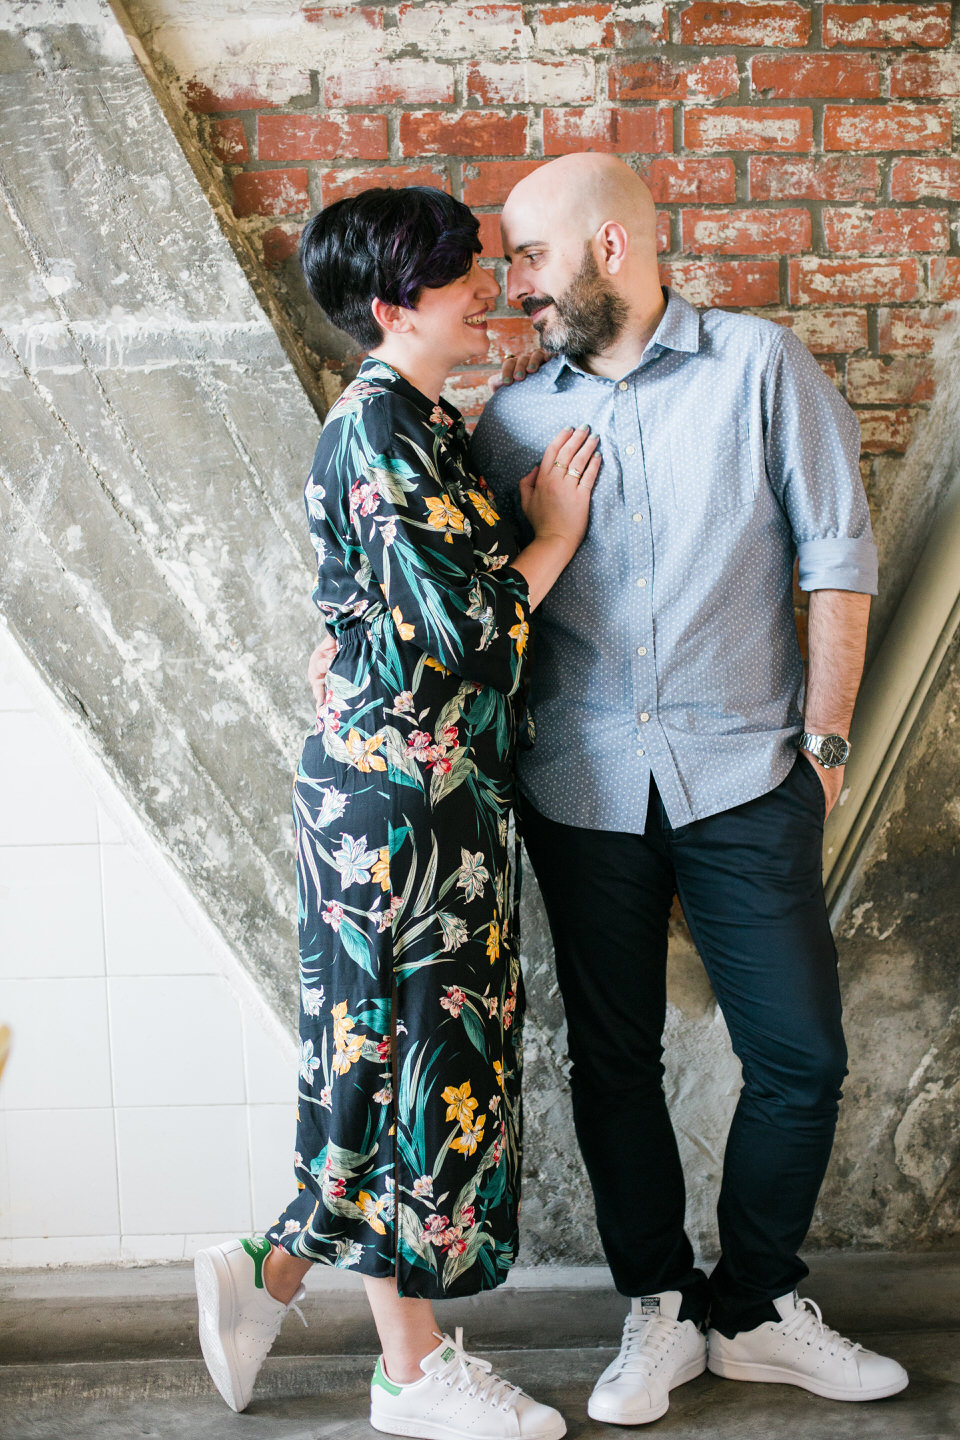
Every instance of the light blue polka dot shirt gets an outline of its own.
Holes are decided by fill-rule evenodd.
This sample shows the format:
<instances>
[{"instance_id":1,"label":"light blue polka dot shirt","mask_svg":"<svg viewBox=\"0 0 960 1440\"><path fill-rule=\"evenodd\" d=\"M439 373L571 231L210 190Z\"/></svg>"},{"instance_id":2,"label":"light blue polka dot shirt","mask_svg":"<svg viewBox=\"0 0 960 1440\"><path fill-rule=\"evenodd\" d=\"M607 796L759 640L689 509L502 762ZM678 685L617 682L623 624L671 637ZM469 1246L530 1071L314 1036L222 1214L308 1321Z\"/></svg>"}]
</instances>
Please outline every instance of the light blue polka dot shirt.
<instances>
[{"instance_id":1,"label":"light blue polka dot shirt","mask_svg":"<svg viewBox=\"0 0 960 1440\"><path fill-rule=\"evenodd\" d=\"M643 834L651 772L674 828L739 804L778 786L794 763L802 718L803 670L794 621L791 574L798 556L800 586L876 593L877 557L859 467L859 426L851 410L792 332L761 318L713 309L699 312L674 292L666 291L667 309L637 368L616 381L586 373L563 357L555 357L535 375L498 391L483 412L472 441L473 469L484 476L526 542L533 536L519 506L518 483L562 426L586 423L601 434L602 467L593 495L587 537L536 613L530 703L537 741L519 757L520 786L540 811L556 821L588 828Z\"/></svg>"}]
</instances>

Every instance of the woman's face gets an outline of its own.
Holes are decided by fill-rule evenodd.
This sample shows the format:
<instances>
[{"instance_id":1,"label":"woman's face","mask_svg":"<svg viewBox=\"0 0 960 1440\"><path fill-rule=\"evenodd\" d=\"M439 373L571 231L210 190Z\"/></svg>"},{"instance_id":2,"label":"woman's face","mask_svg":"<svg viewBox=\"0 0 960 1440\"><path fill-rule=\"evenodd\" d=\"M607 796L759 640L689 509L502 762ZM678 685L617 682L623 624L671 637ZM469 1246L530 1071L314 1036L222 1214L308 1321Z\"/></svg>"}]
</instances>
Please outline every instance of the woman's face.
<instances>
[{"instance_id":1,"label":"woman's face","mask_svg":"<svg viewBox=\"0 0 960 1440\"><path fill-rule=\"evenodd\" d=\"M424 288L413 312L414 327L422 340L427 340L436 355L444 357L450 364L467 362L486 355L489 348L489 338L486 326L487 315L500 293L500 287L491 271L482 267L475 255L470 271L464 276L436 289Z\"/></svg>"}]
</instances>

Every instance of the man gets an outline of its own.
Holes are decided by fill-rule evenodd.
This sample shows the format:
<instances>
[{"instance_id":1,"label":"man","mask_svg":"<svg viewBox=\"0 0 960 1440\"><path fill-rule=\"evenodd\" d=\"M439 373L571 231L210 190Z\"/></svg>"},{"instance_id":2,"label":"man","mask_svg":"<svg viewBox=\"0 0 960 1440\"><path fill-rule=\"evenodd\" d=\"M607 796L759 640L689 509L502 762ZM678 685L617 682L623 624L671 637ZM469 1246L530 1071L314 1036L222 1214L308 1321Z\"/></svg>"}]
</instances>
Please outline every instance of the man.
<instances>
[{"instance_id":1,"label":"man","mask_svg":"<svg viewBox=\"0 0 960 1440\"><path fill-rule=\"evenodd\" d=\"M586 540L537 614L530 706L537 741L520 762L520 822L550 919L568 1023L575 1125L595 1196L599 1233L618 1290L633 1298L619 1357L598 1380L587 1408L595 1419L638 1425L666 1413L670 1389L709 1368L723 1377L792 1383L837 1400L881 1399L908 1384L902 1366L839 1337L794 1290L807 1271L799 1256L830 1154L846 1061L836 961L821 885L822 822L840 794L877 558L858 467L859 435L854 415L791 332L755 317L694 308L659 285L653 201L639 178L616 157L581 154L546 163L510 192L502 217L510 302L528 313L552 359L521 385L500 388L481 416L473 442L474 463L524 534L517 486L559 426L575 415L600 433L603 459ZM677 892L743 1068L743 1087L728 1139L718 1213L722 1255L709 1280L696 1267L684 1227L684 1181L661 1083L668 915ZM805 692L791 596L795 554L802 588L810 592L809 669Z\"/></svg>"}]
</instances>

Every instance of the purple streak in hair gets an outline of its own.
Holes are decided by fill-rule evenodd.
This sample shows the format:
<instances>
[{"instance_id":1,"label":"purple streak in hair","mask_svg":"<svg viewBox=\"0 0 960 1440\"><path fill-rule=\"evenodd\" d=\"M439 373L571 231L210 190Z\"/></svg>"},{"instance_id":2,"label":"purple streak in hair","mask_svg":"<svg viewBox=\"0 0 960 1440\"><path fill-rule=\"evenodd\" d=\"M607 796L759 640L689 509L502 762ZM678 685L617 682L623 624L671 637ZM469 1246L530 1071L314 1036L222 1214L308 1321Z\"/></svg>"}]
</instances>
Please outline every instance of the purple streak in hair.
<instances>
[{"instance_id":1,"label":"purple streak in hair","mask_svg":"<svg viewBox=\"0 0 960 1440\"><path fill-rule=\"evenodd\" d=\"M391 260L396 264L395 293L394 302L405 308L413 308L423 288L439 288L466 274L470 268L473 255L480 252L479 223L466 207L453 202L459 212L453 225L449 223L450 198L437 191L437 197L423 196L423 207L432 222L433 235L428 234L423 211L409 215L398 228L391 247ZM404 256L410 257L404 264Z\"/></svg>"}]
</instances>

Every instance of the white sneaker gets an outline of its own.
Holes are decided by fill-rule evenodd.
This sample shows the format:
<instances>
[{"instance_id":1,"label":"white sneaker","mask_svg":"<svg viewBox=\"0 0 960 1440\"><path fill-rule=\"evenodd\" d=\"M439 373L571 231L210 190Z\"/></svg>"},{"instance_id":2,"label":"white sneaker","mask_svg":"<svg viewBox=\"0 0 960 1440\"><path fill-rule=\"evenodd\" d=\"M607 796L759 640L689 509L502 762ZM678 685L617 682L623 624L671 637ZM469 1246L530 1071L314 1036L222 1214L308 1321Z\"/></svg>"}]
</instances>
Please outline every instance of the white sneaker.
<instances>
[{"instance_id":1,"label":"white sneaker","mask_svg":"<svg viewBox=\"0 0 960 1440\"><path fill-rule=\"evenodd\" d=\"M822 1397L840 1401L868 1401L889 1397L905 1388L910 1377L897 1361L868 1350L823 1324L820 1308L810 1299L799 1299L795 1291L772 1302L782 1318L779 1322L769 1321L729 1339L712 1328L708 1334L708 1365L711 1372L726 1378L796 1385Z\"/></svg>"},{"instance_id":2,"label":"white sneaker","mask_svg":"<svg viewBox=\"0 0 960 1440\"><path fill-rule=\"evenodd\" d=\"M588 1402L588 1414L595 1420L624 1425L638 1425L654 1421L665 1414L669 1406L669 1391L699 1375L706 1369L706 1343L703 1335L692 1320L678 1321L682 1298L680 1291L668 1291L656 1296L646 1296L634 1301L632 1313L626 1317L620 1354L600 1376Z\"/></svg>"},{"instance_id":3,"label":"white sneaker","mask_svg":"<svg viewBox=\"0 0 960 1440\"><path fill-rule=\"evenodd\" d=\"M455 1341L442 1335L440 1344L420 1362L425 1378L403 1385L395 1384L386 1374L380 1357L371 1384L370 1425L382 1432L431 1440L558 1440L566 1434L566 1424L557 1410L540 1404L493 1372L490 1363L467 1354L462 1347L462 1329L457 1328Z\"/></svg>"},{"instance_id":4,"label":"white sneaker","mask_svg":"<svg viewBox=\"0 0 960 1440\"><path fill-rule=\"evenodd\" d=\"M274 1299L264 1287L263 1264L272 1247L268 1238L235 1240L197 1252L194 1265L199 1311L199 1336L203 1357L218 1392L234 1412L242 1412L249 1403L257 1375L289 1309L294 1308L307 1325L296 1303L307 1293L302 1285L289 1306Z\"/></svg>"}]
</instances>

